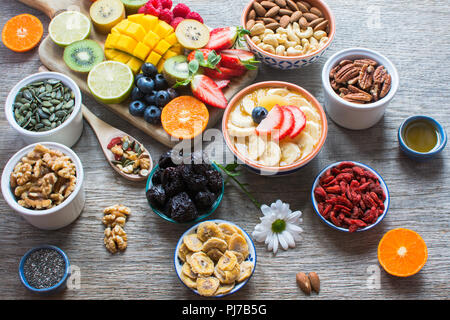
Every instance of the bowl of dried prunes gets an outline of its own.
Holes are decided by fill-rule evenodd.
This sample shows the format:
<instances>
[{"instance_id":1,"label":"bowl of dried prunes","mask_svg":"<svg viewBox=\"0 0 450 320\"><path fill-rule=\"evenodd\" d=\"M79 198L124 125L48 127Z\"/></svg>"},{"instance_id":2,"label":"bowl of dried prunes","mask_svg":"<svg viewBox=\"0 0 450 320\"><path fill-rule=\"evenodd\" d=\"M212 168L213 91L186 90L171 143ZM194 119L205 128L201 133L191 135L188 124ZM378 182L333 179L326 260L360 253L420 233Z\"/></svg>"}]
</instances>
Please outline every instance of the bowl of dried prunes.
<instances>
[{"instance_id":1,"label":"bowl of dried prunes","mask_svg":"<svg viewBox=\"0 0 450 320\"><path fill-rule=\"evenodd\" d=\"M200 221L211 215L218 207L223 197L224 191L224 181L220 170L214 163L210 163L206 155L202 152L194 152L188 155L183 155L173 149L162 155L150 174L146 186L146 197L151 208L155 213L167 221L175 223L191 223Z\"/></svg>"}]
</instances>

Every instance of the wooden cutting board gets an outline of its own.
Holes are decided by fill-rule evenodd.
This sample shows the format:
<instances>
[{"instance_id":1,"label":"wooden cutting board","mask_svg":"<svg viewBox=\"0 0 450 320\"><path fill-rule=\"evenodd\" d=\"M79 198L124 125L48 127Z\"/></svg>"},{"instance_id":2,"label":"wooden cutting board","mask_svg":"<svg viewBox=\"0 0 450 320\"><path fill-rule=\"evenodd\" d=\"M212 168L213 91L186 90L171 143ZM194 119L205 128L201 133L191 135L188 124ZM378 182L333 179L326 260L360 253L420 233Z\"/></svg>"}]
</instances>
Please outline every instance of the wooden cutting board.
<instances>
[{"instance_id":1,"label":"wooden cutting board","mask_svg":"<svg viewBox=\"0 0 450 320\"><path fill-rule=\"evenodd\" d=\"M46 67L52 71L63 73L71 77L85 93L90 94L86 81L87 75L74 72L68 68L63 60L63 49L57 45L47 36L41 43L39 49L40 60ZM172 147L178 142L173 139L163 130L162 126L151 125L142 118L129 115L128 108L129 101L119 104L102 104L107 108L152 137L167 146ZM64 10L69 10L78 11L89 16L89 8L92 2L89 0L18 0L29 6L37 9L41 11L51 18L57 13ZM249 71L242 77L233 80L227 88L223 91L226 98L229 100L239 91L252 83L255 79L257 75L257 70ZM208 107L210 114L208 128L215 126L222 117L223 110L212 107ZM92 27L90 38L98 42L103 45L107 36L96 32Z\"/></svg>"}]
</instances>

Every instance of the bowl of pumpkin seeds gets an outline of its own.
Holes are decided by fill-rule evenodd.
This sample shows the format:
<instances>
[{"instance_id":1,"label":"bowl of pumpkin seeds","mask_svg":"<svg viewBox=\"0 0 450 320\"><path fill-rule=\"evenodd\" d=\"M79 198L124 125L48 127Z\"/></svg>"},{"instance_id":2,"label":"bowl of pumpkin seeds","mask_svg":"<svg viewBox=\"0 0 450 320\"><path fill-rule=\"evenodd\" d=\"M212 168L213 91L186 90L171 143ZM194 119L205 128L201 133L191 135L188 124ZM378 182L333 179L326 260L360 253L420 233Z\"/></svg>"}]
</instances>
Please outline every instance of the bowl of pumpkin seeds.
<instances>
[{"instance_id":1,"label":"bowl of pumpkin seeds","mask_svg":"<svg viewBox=\"0 0 450 320\"><path fill-rule=\"evenodd\" d=\"M76 83L70 78L61 73L51 72L44 72L31 75L18 82L10 92L5 103L5 111L8 122L23 138L28 143L44 142L44 141L61 143L69 147L75 144L81 135L83 128L81 105L82 98L80 90Z\"/></svg>"}]
</instances>

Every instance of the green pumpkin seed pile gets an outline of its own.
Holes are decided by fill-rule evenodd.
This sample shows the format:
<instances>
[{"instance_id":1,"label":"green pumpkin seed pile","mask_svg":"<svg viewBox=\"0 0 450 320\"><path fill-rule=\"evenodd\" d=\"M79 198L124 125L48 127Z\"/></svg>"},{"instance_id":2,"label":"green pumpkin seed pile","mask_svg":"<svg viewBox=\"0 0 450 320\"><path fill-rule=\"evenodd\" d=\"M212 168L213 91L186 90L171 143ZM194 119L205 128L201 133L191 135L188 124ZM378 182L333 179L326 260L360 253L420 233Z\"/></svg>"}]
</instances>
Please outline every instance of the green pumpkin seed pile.
<instances>
[{"instance_id":1,"label":"green pumpkin seed pile","mask_svg":"<svg viewBox=\"0 0 450 320\"><path fill-rule=\"evenodd\" d=\"M64 121L68 119L73 111L75 103L75 96L73 91L59 80L55 79L49 79L47 80L34 82L22 88L16 97L13 106L13 110L16 122L23 128L30 131L41 132L53 129L61 125Z\"/></svg>"}]
</instances>

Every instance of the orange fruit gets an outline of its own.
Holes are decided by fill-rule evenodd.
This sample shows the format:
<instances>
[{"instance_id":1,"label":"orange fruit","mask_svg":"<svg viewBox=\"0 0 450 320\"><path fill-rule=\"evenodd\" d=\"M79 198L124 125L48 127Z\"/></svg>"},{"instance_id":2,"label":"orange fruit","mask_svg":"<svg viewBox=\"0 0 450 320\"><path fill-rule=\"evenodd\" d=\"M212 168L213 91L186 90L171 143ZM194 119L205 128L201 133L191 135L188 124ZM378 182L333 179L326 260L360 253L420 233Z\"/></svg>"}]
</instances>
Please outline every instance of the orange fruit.
<instances>
[{"instance_id":1,"label":"orange fruit","mask_svg":"<svg viewBox=\"0 0 450 320\"><path fill-rule=\"evenodd\" d=\"M203 132L207 125L209 118L209 113L205 104L196 98L191 96L180 96L170 101L163 109L161 116L161 122L164 129L168 134L175 138L182 139L191 139Z\"/></svg>"},{"instance_id":2,"label":"orange fruit","mask_svg":"<svg viewBox=\"0 0 450 320\"><path fill-rule=\"evenodd\" d=\"M2 33L2 41L6 47L13 51L18 52L23 52L28 51L32 49L38 44L41 39L43 35L43 26L40 20L36 17L32 15L28 14L22 14L12 18L7 22L3 28Z\"/></svg>"},{"instance_id":3,"label":"orange fruit","mask_svg":"<svg viewBox=\"0 0 450 320\"><path fill-rule=\"evenodd\" d=\"M407 277L415 274L420 271L425 264L427 260L428 253L426 244L420 235L414 231L403 228L398 228L389 231L383 236L378 246L378 260L381 265L389 274L400 277Z\"/></svg>"}]
</instances>

